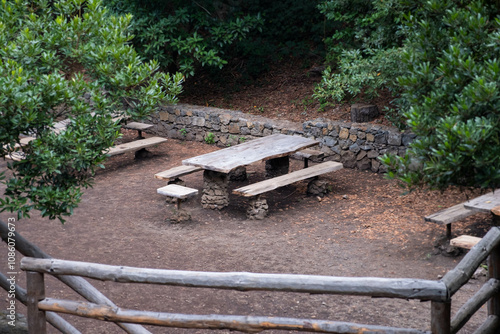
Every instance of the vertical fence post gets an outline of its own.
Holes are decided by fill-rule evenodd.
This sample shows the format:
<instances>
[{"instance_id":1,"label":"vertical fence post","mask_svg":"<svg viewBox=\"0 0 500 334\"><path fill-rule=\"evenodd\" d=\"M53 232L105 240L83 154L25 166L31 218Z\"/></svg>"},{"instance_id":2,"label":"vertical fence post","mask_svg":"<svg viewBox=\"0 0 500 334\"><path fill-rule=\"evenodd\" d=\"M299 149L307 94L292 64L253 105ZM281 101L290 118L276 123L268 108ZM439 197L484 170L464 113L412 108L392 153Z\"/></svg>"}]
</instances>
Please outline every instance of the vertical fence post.
<instances>
[{"instance_id":1,"label":"vertical fence post","mask_svg":"<svg viewBox=\"0 0 500 334\"><path fill-rule=\"evenodd\" d=\"M451 301L442 302L432 301L431 304L431 330L432 334L451 334L451 324L450 326L451 318Z\"/></svg>"},{"instance_id":2,"label":"vertical fence post","mask_svg":"<svg viewBox=\"0 0 500 334\"><path fill-rule=\"evenodd\" d=\"M46 334L46 319L44 311L39 310L38 305L39 301L45 298L45 293L44 278L43 274L36 272L27 271L27 301L28 323L28 330L29 334Z\"/></svg>"},{"instance_id":3,"label":"vertical fence post","mask_svg":"<svg viewBox=\"0 0 500 334\"><path fill-rule=\"evenodd\" d=\"M488 264L489 278L500 279L500 246L493 249L488 258ZM499 292L488 301L488 315L494 315L500 317L500 293Z\"/></svg>"}]
</instances>

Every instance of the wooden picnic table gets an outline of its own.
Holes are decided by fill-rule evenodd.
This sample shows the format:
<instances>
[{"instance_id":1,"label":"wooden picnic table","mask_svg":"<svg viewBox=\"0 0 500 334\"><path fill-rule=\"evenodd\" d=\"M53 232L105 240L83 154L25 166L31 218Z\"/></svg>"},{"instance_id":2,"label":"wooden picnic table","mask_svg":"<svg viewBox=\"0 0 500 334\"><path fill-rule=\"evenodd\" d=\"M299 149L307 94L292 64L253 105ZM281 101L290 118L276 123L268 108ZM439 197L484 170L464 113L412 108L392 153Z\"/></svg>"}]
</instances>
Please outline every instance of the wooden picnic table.
<instances>
[{"instance_id":1,"label":"wooden picnic table","mask_svg":"<svg viewBox=\"0 0 500 334\"><path fill-rule=\"evenodd\" d=\"M464 208L478 212L490 212L495 207L500 205L500 189L496 189L495 191L491 192L473 199L464 203Z\"/></svg>"},{"instance_id":2,"label":"wooden picnic table","mask_svg":"<svg viewBox=\"0 0 500 334\"><path fill-rule=\"evenodd\" d=\"M228 181L230 172L259 161L266 161L266 176L271 177L288 173L289 161L289 156L295 152L319 144L316 140L299 136L293 136L281 134L277 134L256 139L240 144L188 159L182 161L182 165L198 167L204 169L204 183L202 199L202 205L204 208L221 209L229 204Z\"/></svg>"},{"instance_id":3,"label":"wooden picnic table","mask_svg":"<svg viewBox=\"0 0 500 334\"><path fill-rule=\"evenodd\" d=\"M298 136L293 136L281 134L277 134L256 139L237 145L188 159L182 161L183 165L189 165L203 168L204 169L224 173L228 173L239 167L246 166L255 162L289 156L295 152L318 144L317 140Z\"/></svg>"}]
</instances>

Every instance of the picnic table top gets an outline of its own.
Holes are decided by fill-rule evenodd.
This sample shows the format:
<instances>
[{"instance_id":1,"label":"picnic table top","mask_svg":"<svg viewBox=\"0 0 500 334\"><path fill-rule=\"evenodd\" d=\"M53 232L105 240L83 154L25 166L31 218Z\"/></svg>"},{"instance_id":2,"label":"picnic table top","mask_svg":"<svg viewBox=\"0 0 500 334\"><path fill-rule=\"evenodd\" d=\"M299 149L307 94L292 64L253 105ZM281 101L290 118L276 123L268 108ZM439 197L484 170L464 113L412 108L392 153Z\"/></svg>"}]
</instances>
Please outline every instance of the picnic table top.
<instances>
[{"instance_id":1,"label":"picnic table top","mask_svg":"<svg viewBox=\"0 0 500 334\"><path fill-rule=\"evenodd\" d=\"M500 189L497 189L494 191L486 194L470 200L464 203L464 207L468 209L480 212L489 212L495 207L500 205Z\"/></svg>"},{"instance_id":2,"label":"picnic table top","mask_svg":"<svg viewBox=\"0 0 500 334\"><path fill-rule=\"evenodd\" d=\"M256 139L237 145L181 161L185 165L189 165L223 173L228 173L232 170L241 166L245 166L258 161L287 156L299 150L319 144L316 140L299 136L293 136L281 134L277 134Z\"/></svg>"}]
</instances>

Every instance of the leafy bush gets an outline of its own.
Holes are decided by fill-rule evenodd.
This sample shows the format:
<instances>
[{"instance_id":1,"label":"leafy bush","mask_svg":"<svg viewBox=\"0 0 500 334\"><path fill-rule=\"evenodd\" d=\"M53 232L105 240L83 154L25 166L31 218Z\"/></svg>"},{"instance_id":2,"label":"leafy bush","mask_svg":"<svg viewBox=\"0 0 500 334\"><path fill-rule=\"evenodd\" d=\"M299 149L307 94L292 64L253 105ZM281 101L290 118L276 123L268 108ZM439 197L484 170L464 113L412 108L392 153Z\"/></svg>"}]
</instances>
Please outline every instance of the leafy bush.
<instances>
[{"instance_id":1,"label":"leafy bush","mask_svg":"<svg viewBox=\"0 0 500 334\"><path fill-rule=\"evenodd\" d=\"M4 0L0 6L0 156L9 155L21 145L19 136L28 135L36 138L21 148L26 154L26 159L7 164L13 176L6 180L4 173L0 174L6 185L5 198L0 199L0 209L18 213L19 217L28 217L32 209L40 210L42 215L52 219L70 215L79 202L82 194L81 189L90 186L95 169L102 166L107 150L119 136L119 124L112 118L118 116L141 118L151 114L159 101L175 102L183 76L179 74L172 76L158 72L158 63L153 61L144 64L129 43L132 37L127 29L132 16L110 16L99 0L62 0L58 2L17 0ZM68 129L57 134L53 131L55 122L62 119L69 119Z\"/></svg>"},{"instance_id":2,"label":"leafy bush","mask_svg":"<svg viewBox=\"0 0 500 334\"><path fill-rule=\"evenodd\" d=\"M320 102L323 107L333 102L340 102L347 98L355 97L364 92L366 100L378 96L379 89L387 88L392 92L399 91L396 79L401 73L400 60L401 51L400 47L381 50L364 50L368 56L363 57L360 50L352 50L343 52L338 62L338 72L334 72L329 65L323 73L322 80L316 87L313 96Z\"/></svg>"},{"instance_id":3,"label":"leafy bush","mask_svg":"<svg viewBox=\"0 0 500 334\"><path fill-rule=\"evenodd\" d=\"M403 32L400 28L400 21L403 13L402 8L398 0L378 1L363 1L331 0L320 3L319 8L326 18L334 23L337 29L334 34L325 41L328 48L327 62L331 64L324 72L322 80L315 89L314 96L323 107L340 102L347 98L355 98L363 92L365 98L369 100L376 96L381 89L388 89L395 97L400 93L396 80L398 76L402 74L400 65L401 59ZM395 122L401 122L396 116Z\"/></svg>"},{"instance_id":4,"label":"leafy bush","mask_svg":"<svg viewBox=\"0 0 500 334\"><path fill-rule=\"evenodd\" d=\"M389 168L389 176L398 178L411 187L425 184L442 189L450 185L478 187L500 187L500 60L498 56L500 49L500 9L495 1L455 1L431 0L426 2L406 1L411 10L404 21L407 36L406 47L402 57L402 64L407 72L399 80L403 90L402 98L406 103L405 114L410 128L418 136L405 157L384 156L382 160Z\"/></svg>"},{"instance_id":5,"label":"leafy bush","mask_svg":"<svg viewBox=\"0 0 500 334\"><path fill-rule=\"evenodd\" d=\"M167 68L171 71L179 71L190 76L194 75L196 66L209 66L221 68L228 62L224 57L224 53L228 46L246 37L252 29L260 29L263 21L259 15L244 15L239 12L235 8L221 1L197 1L193 2L173 1L168 5L163 1L154 1L146 2L134 0L107 0L107 2L114 11L122 14L133 13L132 28L135 35L133 42L135 47L145 58L157 60L163 68Z\"/></svg>"}]
</instances>

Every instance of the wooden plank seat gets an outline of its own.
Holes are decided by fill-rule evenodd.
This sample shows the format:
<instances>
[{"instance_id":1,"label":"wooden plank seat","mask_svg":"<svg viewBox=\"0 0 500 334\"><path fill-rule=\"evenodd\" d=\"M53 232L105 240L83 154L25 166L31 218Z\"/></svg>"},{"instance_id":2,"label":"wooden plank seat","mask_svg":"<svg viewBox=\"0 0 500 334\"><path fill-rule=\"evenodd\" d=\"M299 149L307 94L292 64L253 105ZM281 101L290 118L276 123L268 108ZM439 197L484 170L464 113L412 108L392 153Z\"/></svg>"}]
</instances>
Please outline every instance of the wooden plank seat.
<instances>
[{"instance_id":1,"label":"wooden plank seat","mask_svg":"<svg viewBox=\"0 0 500 334\"><path fill-rule=\"evenodd\" d=\"M307 168L310 159L318 159L324 157L324 152L318 150L306 148L306 149L301 150L296 152L291 155L292 157L293 158L304 161L304 168Z\"/></svg>"},{"instance_id":2,"label":"wooden plank seat","mask_svg":"<svg viewBox=\"0 0 500 334\"><path fill-rule=\"evenodd\" d=\"M464 207L464 203L461 203L454 206L439 211L424 218L426 222L427 221L445 225L447 229L446 235L449 240L451 237L451 223L458 221L478 212L471 210Z\"/></svg>"},{"instance_id":3,"label":"wooden plank seat","mask_svg":"<svg viewBox=\"0 0 500 334\"><path fill-rule=\"evenodd\" d=\"M482 238L472 236L468 235L461 235L461 236L454 238L450 240L450 245L453 246L468 249L472 249Z\"/></svg>"},{"instance_id":4,"label":"wooden plank seat","mask_svg":"<svg viewBox=\"0 0 500 334\"><path fill-rule=\"evenodd\" d=\"M198 190L196 189L191 188L174 184L170 184L168 185L157 189L157 193L163 195L175 198L177 199L177 209L180 210L180 205L182 200L194 196L198 194Z\"/></svg>"},{"instance_id":5,"label":"wooden plank seat","mask_svg":"<svg viewBox=\"0 0 500 334\"><path fill-rule=\"evenodd\" d=\"M159 137L150 137L148 138L142 139L127 143L117 145L110 148L107 154L110 156L113 156L126 153L131 151L135 151L149 147L166 142L167 139Z\"/></svg>"},{"instance_id":6,"label":"wooden plank seat","mask_svg":"<svg viewBox=\"0 0 500 334\"><path fill-rule=\"evenodd\" d=\"M315 177L327 173L342 169L343 167L342 163L332 161L328 161L316 165L273 178L232 190L234 194L246 197L256 196L269 191L303 180Z\"/></svg>"},{"instance_id":7,"label":"wooden plank seat","mask_svg":"<svg viewBox=\"0 0 500 334\"><path fill-rule=\"evenodd\" d=\"M193 173L202 170L202 168L200 167L184 165L181 165L156 174L154 176L155 178L168 181L175 179L179 177Z\"/></svg>"},{"instance_id":8,"label":"wooden plank seat","mask_svg":"<svg viewBox=\"0 0 500 334\"><path fill-rule=\"evenodd\" d=\"M144 139L141 132L152 128L155 125L137 122L130 122L125 124L122 127L126 129L135 130L139 131L138 132L138 136L137 139Z\"/></svg>"}]
</instances>

